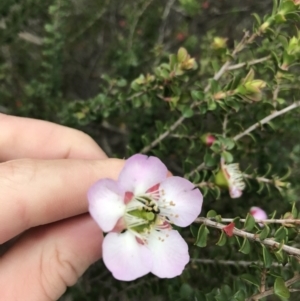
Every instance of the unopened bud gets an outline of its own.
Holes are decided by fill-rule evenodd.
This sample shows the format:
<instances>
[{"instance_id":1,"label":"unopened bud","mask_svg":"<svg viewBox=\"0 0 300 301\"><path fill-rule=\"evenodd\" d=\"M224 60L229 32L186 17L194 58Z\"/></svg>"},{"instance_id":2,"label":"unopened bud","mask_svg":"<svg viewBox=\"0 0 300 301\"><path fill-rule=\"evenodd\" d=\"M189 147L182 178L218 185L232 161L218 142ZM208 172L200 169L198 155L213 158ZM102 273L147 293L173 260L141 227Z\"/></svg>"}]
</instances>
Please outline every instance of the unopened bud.
<instances>
[{"instance_id":1,"label":"unopened bud","mask_svg":"<svg viewBox=\"0 0 300 301\"><path fill-rule=\"evenodd\" d=\"M216 142L216 137L209 133L205 133L207 134L202 135L200 139L201 139L201 140L206 146L210 147L214 142L215 140Z\"/></svg>"},{"instance_id":2,"label":"unopened bud","mask_svg":"<svg viewBox=\"0 0 300 301\"><path fill-rule=\"evenodd\" d=\"M266 88L266 82L262 80L256 79L258 80L255 80L245 83L244 87L246 88L247 92L254 93L259 93L265 86Z\"/></svg>"},{"instance_id":3,"label":"unopened bud","mask_svg":"<svg viewBox=\"0 0 300 301\"><path fill-rule=\"evenodd\" d=\"M216 49L216 50L219 49L223 49L227 47L227 40L229 39L220 37L216 37L213 39L213 43L211 44L211 48Z\"/></svg>"},{"instance_id":4,"label":"unopened bud","mask_svg":"<svg viewBox=\"0 0 300 301\"><path fill-rule=\"evenodd\" d=\"M267 21L265 22L259 27L259 31L262 32L262 33L266 31L266 29L270 26L270 22Z\"/></svg>"},{"instance_id":5,"label":"unopened bud","mask_svg":"<svg viewBox=\"0 0 300 301\"><path fill-rule=\"evenodd\" d=\"M251 207L249 212L255 219L260 220L264 220L268 218L266 212L262 209L259 207ZM260 226L263 227L263 223L259 223Z\"/></svg>"},{"instance_id":6,"label":"unopened bud","mask_svg":"<svg viewBox=\"0 0 300 301\"><path fill-rule=\"evenodd\" d=\"M191 58L187 59L180 64L181 69L185 70L189 70L194 68L196 67L196 63L194 58Z\"/></svg>"}]
</instances>

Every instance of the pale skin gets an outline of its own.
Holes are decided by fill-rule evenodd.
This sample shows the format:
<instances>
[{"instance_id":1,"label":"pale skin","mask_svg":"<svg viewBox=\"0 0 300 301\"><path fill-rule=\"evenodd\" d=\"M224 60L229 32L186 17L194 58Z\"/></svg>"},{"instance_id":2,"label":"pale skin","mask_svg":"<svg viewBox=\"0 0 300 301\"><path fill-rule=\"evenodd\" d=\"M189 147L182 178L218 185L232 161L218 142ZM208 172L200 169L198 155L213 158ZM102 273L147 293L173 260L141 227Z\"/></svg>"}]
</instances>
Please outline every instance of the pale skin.
<instances>
[{"instance_id":1,"label":"pale skin","mask_svg":"<svg viewBox=\"0 0 300 301\"><path fill-rule=\"evenodd\" d=\"M102 232L87 212L88 208L86 193L90 186L99 179L104 178L116 179L124 164L123 160L109 159L97 144L87 135L79 131L44 121L16 117L0 114L0 245L19 235L18 239L0 258L0 288L1 300L17 301L44 301L57 300L64 292L67 286L74 285L78 279L91 264L101 258L101 245L103 237Z\"/></svg>"}]
</instances>

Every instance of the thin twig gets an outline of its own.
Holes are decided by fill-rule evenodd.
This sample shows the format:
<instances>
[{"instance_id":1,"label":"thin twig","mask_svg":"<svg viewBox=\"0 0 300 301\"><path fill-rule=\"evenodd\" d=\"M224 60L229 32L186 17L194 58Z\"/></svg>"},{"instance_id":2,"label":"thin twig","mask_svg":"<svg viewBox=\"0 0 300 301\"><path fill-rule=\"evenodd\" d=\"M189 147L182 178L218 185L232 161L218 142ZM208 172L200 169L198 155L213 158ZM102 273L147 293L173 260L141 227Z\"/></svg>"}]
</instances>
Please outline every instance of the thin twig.
<instances>
[{"instance_id":1,"label":"thin twig","mask_svg":"<svg viewBox=\"0 0 300 301\"><path fill-rule=\"evenodd\" d=\"M258 223L263 223L268 224L266 223L283 224L299 224L300 226L300 219L265 219L263 220L259 219L255 219L255 223L260 224ZM220 222L225 223L229 223L234 221L234 219L232 218L224 218L220 219ZM239 219L240 222L244 222L247 220L245 219ZM216 218L209 218L207 219L213 220Z\"/></svg>"},{"instance_id":2,"label":"thin twig","mask_svg":"<svg viewBox=\"0 0 300 301\"><path fill-rule=\"evenodd\" d=\"M223 260L211 259L201 258L191 258L191 261L194 262L205 264L225 265L234 266L238 266L247 267L254 264L257 265L262 266L265 264L261 261L247 261ZM273 265L271 266L278 267L282 267L282 264L275 262L271 264ZM285 267L287 266L289 265L285 265Z\"/></svg>"},{"instance_id":3,"label":"thin twig","mask_svg":"<svg viewBox=\"0 0 300 301\"><path fill-rule=\"evenodd\" d=\"M139 20L144 13L148 7L153 1L154 0L149 0L147 1L146 1L141 9L136 15L136 16L130 29L130 31L128 41L128 50L131 50L133 42L133 39L136 28L137 25Z\"/></svg>"},{"instance_id":4,"label":"thin twig","mask_svg":"<svg viewBox=\"0 0 300 301\"><path fill-rule=\"evenodd\" d=\"M300 250L296 248L283 244L276 242L274 239L268 238L261 240L259 238L256 234L249 233L245 231L235 228L233 230L233 234L237 236L261 243L262 244L269 247L278 249L281 248L281 250L285 251L287 254L296 256L300 256ZM223 230L226 225L213 221L207 218L201 217L196 219L195 223L201 223L213 228L217 228L218 229Z\"/></svg>"},{"instance_id":5,"label":"thin twig","mask_svg":"<svg viewBox=\"0 0 300 301\"><path fill-rule=\"evenodd\" d=\"M253 295L245 300L246 301L253 301L261 299L267 296L275 294L274 293L274 287L273 287L269 289L261 293L260 293ZM295 276L287 281L285 282L285 286L288 287L297 282L300 280L300 275L297 273L295 273Z\"/></svg>"},{"instance_id":6,"label":"thin twig","mask_svg":"<svg viewBox=\"0 0 300 301\"><path fill-rule=\"evenodd\" d=\"M42 45L43 41L43 39L31 33L27 32L22 32L18 33L18 35L19 38L36 45ZM0 28L5 29L7 28L6 25L5 21L6 20L2 19L0 21Z\"/></svg>"},{"instance_id":7,"label":"thin twig","mask_svg":"<svg viewBox=\"0 0 300 301\"><path fill-rule=\"evenodd\" d=\"M201 164L197 166L197 167L187 174L184 176L187 178L191 177L193 174L197 172L202 170L205 166L205 164L203 161Z\"/></svg>"},{"instance_id":8,"label":"thin twig","mask_svg":"<svg viewBox=\"0 0 300 301\"><path fill-rule=\"evenodd\" d=\"M228 121L228 114L225 114L222 126L223 134L224 139L226 136L226 132Z\"/></svg>"},{"instance_id":9,"label":"thin twig","mask_svg":"<svg viewBox=\"0 0 300 301\"><path fill-rule=\"evenodd\" d=\"M244 178L256 180L256 181L270 184L274 184L274 180L272 179L270 179L262 177L257 177L247 174L243 174L243 176Z\"/></svg>"},{"instance_id":10,"label":"thin twig","mask_svg":"<svg viewBox=\"0 0 300 301\"><path fill-rule=\"evenodd\" d=\"M260 293L261 293L265 292L266 288L265 285L266 287L266 278L267 270L268 269L264 268L261 273L261 278L260 289Z\"/></svg>"},{"instance_id":11,"label":"thin twig","mask_svg":"<svg viewBox=\"0 0 300 301\"><path fill-rule=\"evenodd\" d=\"M42 45L43 43L43 39L39 37L28 32L20 32L18 35L18 37L26 41L36 45Z\"/></svg>"},{"instance_id":12,"label":"thin twig","mask_svg":"<svg viewBox=\"0 0 300 301\"><path fill-rule=\"evenodd\" d=\"M259 59L252 60L248 62L239 63L234 65L229 66L227 69L228 70L234 70L239 69L245 66L249 66L253 65L269 60L271 58L270 54L269 56L263 57Z\"/></svg>"},{"instance_id":13,"label":"thin twig","mask_svg":"<svg viewBox=\"0 0 300 301\"><path fill-rule=\"evenodd\" d=\"M234 141L236 141L248 134L260 126L267 123L273 119L283 114L287 113L287 112L296 108L300 106L300 100L298 100L291 105L279 111L276 111L266 117L254 124L244 131L234 137L233 138Z\"/></svg>"},{"instance_id":14,"label":"thin twig","mask_svg":"<svg viewBox=\"0 0 300 301\"><path fill-rule=\"evenodd\" d=\"M162 44L164 38L165 28L167 23L167 19L169 15L170 11L176 0L168 0L167 4L166 5L163 13L161 27L160 25L159 31L159 35L156 44Z\"/></svg>"},{"instance_id":15,"label":"thin twig","mask_svg":"<svg viewBox=\"0 0 300 301\"><path fill-rule=\"evenodd\" d=\"M174 134L170 135L170 137L182 139L183 138L191 140L196 139L200 138L199 137L195 135L183 135L177 134Z\"/></svg>"}]
</instances>

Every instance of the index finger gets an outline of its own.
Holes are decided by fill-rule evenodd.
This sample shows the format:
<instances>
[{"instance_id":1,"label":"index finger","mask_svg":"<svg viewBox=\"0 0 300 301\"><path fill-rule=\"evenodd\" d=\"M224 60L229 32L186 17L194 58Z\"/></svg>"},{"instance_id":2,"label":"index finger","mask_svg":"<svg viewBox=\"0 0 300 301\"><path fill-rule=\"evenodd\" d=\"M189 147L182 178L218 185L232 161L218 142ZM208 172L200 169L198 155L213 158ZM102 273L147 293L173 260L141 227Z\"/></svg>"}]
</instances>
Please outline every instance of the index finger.
<instances>
[{"instance_id":1,"label":"index finger","mask_svg":"<svg viewBox=\"0 0 300 301\"><path fill-rule=\"evenodd\" d=\"M7 115L0 113L0 162L14 159L23 158L52 159L72 158L83 159L103 159L107 157L105 154L93 139L86 134L80 131L45 121Z\"/></svg>"}]
</instances>

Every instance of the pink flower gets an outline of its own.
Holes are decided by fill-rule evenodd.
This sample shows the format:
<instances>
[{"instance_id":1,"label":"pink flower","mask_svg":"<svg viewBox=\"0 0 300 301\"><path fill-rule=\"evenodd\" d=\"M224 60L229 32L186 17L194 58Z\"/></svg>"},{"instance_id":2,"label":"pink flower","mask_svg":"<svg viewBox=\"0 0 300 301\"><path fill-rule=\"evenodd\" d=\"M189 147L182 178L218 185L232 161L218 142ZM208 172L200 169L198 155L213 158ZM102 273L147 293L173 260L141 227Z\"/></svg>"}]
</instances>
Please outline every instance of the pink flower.
<instances>
[{"instance_id":1,"label":"pink flower","mask_svg":"<svg viewBox=\"0 0 300 301\"><path fill-rule=\"evenodd\" d=\"M250 214L257 220L264 220L268 218L266 212L260 208L258 207L251 207L250 210ZM263 223L259 223L260 226L263 227Z\"/></svg>"},{"instance_id":2,"label":"pink flower","mask_svg":"<svg viewBox=\"0 0 300 301\"><path fill-rule=\"evenodd\" d=\"M109 232L105 237L103 243L103 261L116 279L128 281L134 280L150 272L161 278L171 278L181 274L185 266L189 261L188 246L184 240L177 231L172 229L171 224L183 227L190 225L201 212L203 198L199 190L188 180L178 177L167 177L168 169L158 158L137 154L128 159L117 181L109 179L103 179L94 184L88 192L89 208L90 214L104 232ZM120 229L125 230L121 234Z\"/></svg>"}]
</instances>

